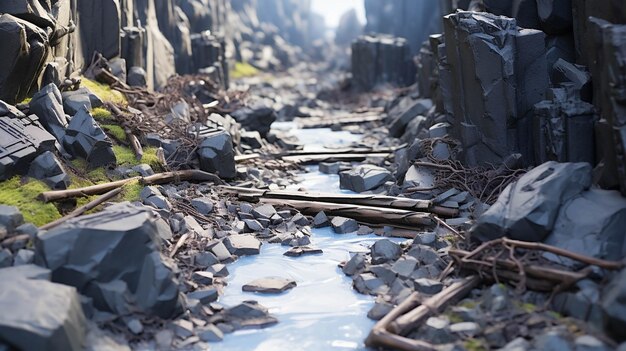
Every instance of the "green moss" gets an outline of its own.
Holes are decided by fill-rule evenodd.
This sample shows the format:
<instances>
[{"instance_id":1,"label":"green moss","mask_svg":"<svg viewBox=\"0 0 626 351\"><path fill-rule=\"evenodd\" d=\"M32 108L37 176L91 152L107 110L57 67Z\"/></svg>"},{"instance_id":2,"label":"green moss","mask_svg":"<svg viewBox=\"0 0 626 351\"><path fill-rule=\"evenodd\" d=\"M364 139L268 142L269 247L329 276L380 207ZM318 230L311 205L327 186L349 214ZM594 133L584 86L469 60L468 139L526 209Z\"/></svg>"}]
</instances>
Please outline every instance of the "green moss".
<instances>
[{"instance_id":1,"label":"green moss","mask_svg":"<svg viewBox=\"0 0 626 351\"><path fill-rule=\"evenodd\" d=\"M449 319L450 323L456 324L454 323L461 323L465 321L457 314L455 313L449 313L445 316Z\"/></svg>"},{"instance_id":2,"label":"green moss","mask_svg":"<svg viewBox=\"0 0 626 351\"><path fill-rule=\"evenodd\" d=\"M101 183L109 182L110 180L106 174L106 170L103 168L98 168L91 171L87 174L87 178L92 182L96 184Z\"/></svg>"},{"instance_id":3,"label":"green moss","mask_svg":"<svg viewBox=\"0 0 626 351\"><path fill-rule=\"evenodd\" d=\"M118 196L119 202L128 201L138 201L140 198L140 194L144 187L138 180L134 180L123 186L122 193Z\"/></svg>"},{"instance_id":4,"label":"green moss","mask_svg":"<svg viewBox=\"0 0 626 351\"><path fill-rule=\"evenodd\" d=\"M107 123L114 122L116 121L111 112L104 108L98 107L100 108L95 108L91 110L91 113L95 120L96 120L102 123Z\"/></svg>"},{"instance_id":5,"label":"green moss","mask_svg":"<svg viewBox=\"0 0 626 351\"><path fill-rule=\"evenodd\" d=\"M29 98L26 98L22 101L18 104L29 104L31 102L32 98L33 97L27 97Z\"/></svg>"},{"instance_id":6,"label":"green moss","mask_svg":"<svg viewBox=\"0 0 626 351\"><path fill-rule=\"evenodd\" d=\"M470 309L472 309L476 308L478 304L477 303L476 301L468 300L464 300L459 303L458 306Z\"/></svg>"},{"instance_id":7,"label":"green moss","mask_svg":"<svg viewBox=\"0 0 626 351\"><path fill-rule=\"evenodd\" d=\"M102 124L101 127L104 128L107 133L111 135L117 140L122 141L126 141L127 139L126 134L123 128L117 125L109 124Z\"/></svg>"},{"instance_id":8,"label":"green moss","mask_svg":"<svg viewBox=\"0 0 626 351\"><path fill-rule=\"evenodd\" d=\"M144 148L143 150L144 154L141 160L137 160L134 153L131 149L118 145L113 146L113 150L117 158L117 162L119 166L125 166L130 167L145 163L149 165L156 171L160 170L161 166L156 155L157 149L152 147Z\"/></svg>"},{"instance_id":9,"label":"green moss","mask_svg":"<svg viewBox=\"0 0 626 351\"><path fill-rule=\"evenodd\" d=\"M127 105L128 103L124 95L121 93L112 89L106 85L90 80L84 77L82 77L81 85L87 88L105 102L118 103L116 104Z\"/></svg>"},{"instance_id":10,"label":"green moss","mask_svg":"<svg viewBox=\"0 0 626 351\"><path fill-rule=\"evenodd\" d=\"M251 65L247 63L239 62L238 61L230 72L230 77L234 79L238 79L241 78L254 76L258 74L259 74L259 70Z\"/></svg>"},{"instance_id":11,"label":"green moss","mask_svg":"<svg viewBox=\"0 0 626 351\"><path fill-rule=\"evenodd\" d=\"M484 344L482 340L471 338L473 339L469 339L464 342L464 347L469 351L486 351L487 349Z\"/></svg>"},{"instance_id":12,"label":"green moss","mask_svg":"<svg viewBox=\"0 0 626 351\"><path fill-rule=\"evenodd\" d=\"M536 311L537 310L537 306L535 304L529 303L518 303L518 307L527 313L532 313Z\"/></svg>"},{"instance_id":13,"label":"green moss","mask_svg":"<svg viewBox=\"0 0 626 351\"><path fill-rule=\"evenodd\" d=\"M47 204L37 199L38 195L43 192L51 190L46 184L40 181L32 180L22 183L21 177L15 177L6 181L0 183L0 203L5 205L14 206L20 209L26 221L39 226L49 223L61 217L60 213L53 203Z\"/></svg>"}]
</instances>

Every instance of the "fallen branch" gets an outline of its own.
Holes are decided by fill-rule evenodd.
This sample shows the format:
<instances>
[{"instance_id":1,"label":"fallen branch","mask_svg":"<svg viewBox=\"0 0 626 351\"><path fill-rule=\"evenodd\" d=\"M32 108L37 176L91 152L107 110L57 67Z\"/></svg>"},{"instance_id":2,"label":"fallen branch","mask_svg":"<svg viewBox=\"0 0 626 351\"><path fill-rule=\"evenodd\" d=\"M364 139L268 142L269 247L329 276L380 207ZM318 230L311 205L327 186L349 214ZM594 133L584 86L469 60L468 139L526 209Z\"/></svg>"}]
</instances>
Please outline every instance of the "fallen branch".
<instances>
[{"instance_id":1,"label":"fallen branch","mask_svg":"<svg viewBox=\"0 0 626 351\"><path fill-rule=\"evenodd\" d=\"M261 154L257 153L253 153L255 154L250 154L238 155L234 157L235 162L240 162L248 160L255 159L261 157Z\"/></svg>"},{"instance_id":2,"label":"fallen branch","mask_svg":"<svg viewBox=\"0 0 626 351\"><path fill-rule=\"evenodd\" d=\"M397 209L410 211L427 212L432 213L446 217L454 217L458 214L458 210L433 205L432 201L377 195L342 194L324 193L312 193L292 191L276 190L277 191L227 186L221 188L230 192L236 193L241 200L256 202L262 197L280 199L295 200L324 203L334 203L356 205Z\"/></svg>"},{"instance_id":3,"label":"fallen branch","mask_svg":"<svg viewBox=\"0 0 626 351\"><path fill-rule=\"evenodd\" d=\"M61 218L47 224L39 228L41 230L48 230L58 226L58 225L62 224L70 219L77 217L107 201L113 198L122 192L122 188L117 188L112 190L90 202L76 209L70 213Z\"/></svg>"},{"instance_id":4,"label":"fallen branch","mask_svg":"<svg viewBox=\"0 0 626 351\"><path fill-rule=\"evenodd\" d=\"M304 164L311 164L323 162L357 161L363 161L371 157L375 158L378 157L388 157L391 153L378 153L356 154L330 154L327 153L323 154L305 155L285 156L281 157L282 160Z\"/></svg>"},{"instance_id":5,"label":"fallen branch","mask_svg":"<svg viewBox=\"0 0 626 351\"><path fill-rule=\"evenodd\" d=\"M264 198L260 198L260 202L270 204L277 206L289 206L296 209L305 214L314 215L322 211L331 216L340 216L352 218L358 221L375 224L396 225L427 226L432 226L434 223L431 218L431 214L402 210L367 206L351 205L332 203L315 202L295 200Z\"/></svg>"},{"instance_id":6,"label":"fallen branch","mask_svg":"<svg viewBox=\"0 0 626 351\"><path fill-rule=\"evenodd\" d=\"M376 347L382 347L406 351L430 351L437 350L435 346L426 342L412 339L401 336L401 332L412 329L421 323L427 318L442 310L453 301L461 299L466 295L474 288L480 284L481 280L479 276L471 276L446 288L438 294L422 302L421 294L415 292L404 301L393 309L375 325L369 334L365 342L367 346Z\"/></svg>"},{"instance_id":7,"label":"fallen branch","mask_svg":"<svg viewBox=\"0 0 626 351\"><path fill-rule=\"evenodd\" d=\"M177 252L185 243L189 236L189 234L187 233L181 236L172 250L169 255L170 258L173 258Z\"/></svg>"},{"instance_id":8,"label":"fallen branch","mask_svg":"<svg viewBox=\"0 0 626 351\"><path fill-rule=\"evenodd\" d=\"M126 129L125 132L130 145L133 150L135 154L136 160L140 161L143 157L144 152L142 147L138 139L130 130L131 129Z\"/></svg>"},{"instance_id":9,"label":"fallen branch","mask_svg":"<svg viewBox=\"0 0 626 351\"><path fill-rule=\"evenodd\" d=\"M140 178L140 183L147 185L153 185L184 181L207 182L211 182L218 185L227 184L215 174L206 172L199 170L181 170L183 171L164 172L145 177Z\"/></svg>"}]
</instances>

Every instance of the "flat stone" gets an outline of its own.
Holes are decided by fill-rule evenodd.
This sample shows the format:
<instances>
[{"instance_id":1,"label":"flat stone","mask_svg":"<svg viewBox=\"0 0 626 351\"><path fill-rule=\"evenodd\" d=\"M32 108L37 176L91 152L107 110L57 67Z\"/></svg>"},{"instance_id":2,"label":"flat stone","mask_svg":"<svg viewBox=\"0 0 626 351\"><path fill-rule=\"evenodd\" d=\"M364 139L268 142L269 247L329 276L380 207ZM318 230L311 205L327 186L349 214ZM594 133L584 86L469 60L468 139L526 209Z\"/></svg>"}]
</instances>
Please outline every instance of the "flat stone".
<instances>
[{"instance_id":1,"label":"flat stone","mask_svg":"<svg viewBox=\"0 0 626 351\"><path fill-rule=\"evenodd\" d=\"M355 232L358 230L358 222L354 219L342 217L332 217L334 218L330 221L334 231L338 234L343 234Z\"/></svg>"},{"instance_id":2,"label":"flat stone","mask_svg":"<svg viewBox=\"0 0 626 351\"><path fill-rule=\"evenodd\" d=\"M199 252L193 256L193 263L197 266L202 267L206 267L210 266L219 262L219 261L215 255L210 252Z\"/></svg>"},{"instance_id":3,"label":"flat stone","mask_svg":"<svg viewBox=\"0 0 626 351\"><path fill-rule=\"evenodd\" d=\"M191 279L195 282L202 285L211 285L213 282L213 274L210 272L202 271L198 271L193 273Z\"/></svg>"},{"instance_id":4,"label":"flat stone","mask_svg":"<svg viewBox=\"0 0 626 351\"><path fill-rule=\"evenodd\" d=\"M415 290L425 294L432 295L439 293L443 288L443 284L440 282L435 280L424 278L414 280Z\"/></svg>"},{"instance_id":5,"label":"flat stone","mask_svg":"<svg viewBox=\"0 0 626 351\"><path fill-rule=\"evenodd\" d=\"M384 168L371 165L360 165L351 170L339 173L340 179L340 185L342 189L347 189L359 193L374 189L380 186L392 178L391 172Z\"/></svg>"},{"instance_id":6,"label":"flat stone","mask_svg":"<svg viewBox=\"0 0 626 351\"><path fill-rule=\"evenodd\" d=\"M453 342L457 339L452 334L449 329L450 323L445 319L437 317L429 317L426 321L421 329L420 329L424 336L424 338L430 342L437 344L441 344Z\"/></svg>"},{"instance_id":7,"label":"flat stone","mask_svg":"<svg viewBox=\"0 0 626 351\"><path fill-rule=\"evenodd\" d=\"M245 234L247 235L232 235L223 240L225 245L231 253L238 256L251 255L255 255L260 253L261 242L253 236Z\"/></svg>"},{"instance_id":8,"label":"flat stone","mask_svg":"<svg viewBox=\"0 0 626 351\"><path fill-rule=\"evenodd\" d=\"M249 292L266 293L271 294L284 292L293 288L297 285L295 281L289 279L272 277L270 278L264 278L255 280L242 286L242 290Z\"/></svg>"},{"instance_id":9,"label":"flat stone","mask_svg":"<svg viewBox=\"0 0 626 351\"><path fill-rule=\"evenodd\" d=\"M197 198L192 200L191 199L191 203L197 211L204 215L207 215L213 211L214 205L210 198Z\"/></svg>"},{"instance_id":10,"label":"flat stone","mask_svg":"<svg viewBox=\"0 0 626 351\"><path fill-rule=\"evenodd\" d=\"M225 310L224 315L228 321L231 321L237 325L237 328L261 328L270 326L279 323L277 319L269 315L267 308L259 304L255 301L245 301L245 302Z\"/></svg>"},{"instance_id":11,"label":"flat stone","mask_svg":"<svg viewBox=\"0 0 626 351\"><path fill-rule=\"evenodd\" d=\"M371 249L372 263L375 264L383 263L391 261L394 261L399 258L402 252L400 245L390 240L386 239L382 239L377 241L372 245Z\"/></svg>"},{"instance_id":12,"label":"flat stone","mask_svg":"<svg viewBox=\"0 0 626 351\"><path fill-rule=\"evenodd\" d=\"M247 231L250 232L258 232L263 231L264 227L259 221L252 219L244 219L243 222L245 223Z\"/></svg>"},{"instance_id":13,"label":"flat stone","mask_svg":"<svg viewBox=\"0 0 626 351\"><path fill-rule=\"evenodd\" d=\"M441 260L440 256L435 250L428 246L422 245L413 245L407 254L412 257L418 260L421 264L428 265L434 264L440 262Z\"/></svg>"},{"instance_id":14,"label":"flat stone","mask_svg":"<svg viewBox=\"0 0 626 351\"><path fill-rule=\"evenodd\" d=\"M338 162L331 163L321 162L319 165L319 170L321 173L328 174L337 174L341 171L342 165Z\"/></svg>"},{"instance_id":15,"label":"flat stone","mask_svg":"<svg viewBox=\"0 0 626 351\"><path fill-rule=\"evenodd\" d=\"M309 220L304 216L300 213L298 213L294 215L294 217L290 220L300 226L305 226L309 224Z\"/></svg>"},{"instance_id":16,"label":"flat stone","mask_svg":"<svg viewBox=\"0 0 626 351\"><path fill-rule=\"evenodd\" d=\"M257 218L270 219L273 215L277 213L275 209L272 205L266 204L268 205L265 205L259 206L253 209L251 213L253 214L255 218Z\"/></svg>"},{"instance_id":17,"label":"flat stone","mask_svg":"<svg viewBox=\"0 0 626 351\"><path fill-rule=\"evenodd\" d=\"M193 335L194 328L193 323L187 320L183 319L179 319L171 323L172 328L176 336L177 336L182 339L185 339Z\"/></svg>"},{"instance_id":18,"label":"flat stone","mask_svg":"<svg viewBox=\"0 0 626 351\"><path fill-rule=\"evenodd\" d=\"M211 287L209 288L199 289L193 292L187 294L187 299L194 299L200 301L204 305L217 301L218 293L217 289Z\"/></svg>"},{"instance_id":19,"label":"flat stone","mask_svg":"<svg viewBox=\"0 0 626 351\"><path fill-rule=\"evenodd\" d=\"M225 264L214 264L206 269L206 272L210 272L215 276L213 277L218 277L222 278L228 276L229 272Z\"/></svg>"},{"instance_id":20,"label":"flat stone","mask_svg":"<svg viewBox=\"0 0 626 351\"><path fill-rule=\"evenodd\" d=\"M172 206L168 200L164 196L160 196L156 195L158 196L152 196L143 201L145 205L151 206L157 209L166 211L170 211L172 210Z\"/></svg>"},{"instance_id":21,"label":"flat stone","mask_svg":"<svg viewBox=\"0 0 626 351\"><path fill-rule=\"evenodd\" d=\"M383 280L386 284L391 286L397 280L398 274L391 269L393 268L388 265L390 264L383 264L379 265L371 265L367 269L379 278ZM400 277L403 278L405 277Z\"/></svg>"},{"instance_id":22,"label":"flat stone","mask_svg":"<svg viewBox=\"0 0 626 351\"><path fill-rule=\"evenodd\" d=\"M212 246L210 250L216 257L220 262L228 261L232 259L230 252L223 242L219 242Z\"/></svg>"},{"instance_id":23,"label":"flat stone","mask_svg":"<svg viewBox=\"0 0 626 351\"><path fill-rule=\"evenodd\" d=\"M290 257L298 257L306 255L322 254L323 252L321 249L308 246L296 246L298 247L293 247L284 253L283 255Z\"/></svg>"}]
</instances>

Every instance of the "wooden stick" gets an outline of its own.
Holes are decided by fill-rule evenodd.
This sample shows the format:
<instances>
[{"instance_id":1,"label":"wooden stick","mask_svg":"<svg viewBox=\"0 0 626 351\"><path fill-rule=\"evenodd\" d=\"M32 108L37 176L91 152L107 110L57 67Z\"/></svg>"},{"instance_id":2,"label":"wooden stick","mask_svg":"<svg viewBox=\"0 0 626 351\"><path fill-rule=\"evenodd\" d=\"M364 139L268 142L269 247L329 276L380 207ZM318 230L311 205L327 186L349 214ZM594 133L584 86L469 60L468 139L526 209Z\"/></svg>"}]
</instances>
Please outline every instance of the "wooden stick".
<instances>
[{"instance_id":1,"label":"wooden stick","mask_svg":"<svg viewBox=\"0 0 626 351\"><path fill-rule=\"evenodd\" d=\"M313 202L296 200L261 198L259 202L271 204L277 206L289 206L294 208L305 214L314 215L322 211L331 216L341 216L355 219L356 220L376 224L399 225L424 226L431 226L434 224L430 214L417 212L393 209L376 207L331 203Z\"/></svg>"},{"instance_id":2,"label":"wooden stick","mask_svg":"<svg viewBox=\"0 0 626 351\"><path fill-rule=\"evenodd\" d=\"M140 182L145 185L152 185L161 184L184 181L207 182L212 182L219 185L227 184L215 174L193 169L195 170L186 170L160 173L141 178Z\"/></svg>"},{"instance_id":3,"label":"wooden stick","mask_svg":"<svg viewBox=\"0 0 626 351\"><path fill-rule=\"evenodd\" d=\"M391 153L370 153L368 154L323 154L295 156L283 156L281 160L305 164L313 164L323 162L353 161L363 161L370 157L388 157Z\"/></svg>"},{"instance_id":4,"label":"wooden stick","mask_svg":"<svg viewBox=\"0 0 626 351\"><path fill-rule=\"evenodd\" d=\"M253 153L255 154L248 154L238 155L234 157L235 162L240 162L261 157L261 154L257 153Z\"/></svg>"},{"instance_id":5,"label":"wooden stick","mask_svg":"<svg viewBox=\"0 0 626 351\"><path fill-rule=\"evenodd\" d=\"M177 252L185 243L189 236L189 233L187 233L181 236L172 250L169 255L170 258L173 258Z\"/></svg>"},{"instance_id":6,"label":"wooden stick","mask_svg":"<svg viewBox=\"0 0 626 351\"><path fill-rule=\"evenodd\" d=\"M113 198L122 192L122 188L121 187L112 190L88 203L76 209L70 213L63 217L47 224L38 229L44 230L48 230L53 228L65 222L70 219L77 217L92 209L105 202Z\"/></svg>"},{"instance_id":7,"label":"wooden stick","mask_svg":"<svg viewBox=\"0 0 626 351\"><path fill-rule=\"evenodd\" d=\"M292 150L281 154L272 155L281 157L286 156L303 156L318 155L322 154L326 155L347 154L360 154L383 153L392 153L396 151L406 145L405 143L403 146L397 147L392 147L375 149L367 148L348 148L332 149L328 149L321 151Z\"/></svg>"},{"instance_id":8,"label":"wooden stick","mask_svg":"<svg viewBox=\"0 0 626 351\"><path fill-rule=\"evenodd\" d=\"M137 137L128 129L126 129L125 132L127 136L129 143L135 154L136 160L140 161L143 157L144 152L142 147Z\"/></svg>"},{"instance_id":9,"label":"wooden stick","mask_svg":"<svg viewBox=\"0 0 626 351\"><path fill-rule=\"evenodd\" d=\"M43 192L37 197L42 201L47 202L63 200L72 198L92 196L93 195L101 195L114 189L119 188L133 181L140 179L142 177L134 177L126 179L81 188Z\"/></svg>"}]
</instances>

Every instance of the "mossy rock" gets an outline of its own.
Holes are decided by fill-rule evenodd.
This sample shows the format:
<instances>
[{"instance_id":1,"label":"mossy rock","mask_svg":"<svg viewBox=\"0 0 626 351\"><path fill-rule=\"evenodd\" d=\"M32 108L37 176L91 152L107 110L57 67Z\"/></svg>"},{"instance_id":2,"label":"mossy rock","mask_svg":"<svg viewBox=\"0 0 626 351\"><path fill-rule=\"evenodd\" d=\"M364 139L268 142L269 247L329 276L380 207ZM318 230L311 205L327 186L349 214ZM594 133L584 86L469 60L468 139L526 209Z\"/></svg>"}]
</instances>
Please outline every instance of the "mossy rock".
<instances>
[{"instance_id":1,"label":"mossy rock","mask_svg":"<svg viewBox=\"0 0 626 351\"><path fill-rule=\"evenodd\" d=\"M125 96L120 92L116 91L112 89L108 86L86 78L82 77L81 81L81 85L89 89L93 93L99 97L103 102L108 102L118 104L125 106L129 104Z\"/></svg>"},{"instance_id":2,"label":"mossy rock","mask_svg":"<svg viewBox=\"0 0 626 351\"><path fill-rule=\"evenodd\" d=\"M118 125L112 124L101 124L101 126L105 131L108 134L114 137L116 140L121 141L127 141L127 137L125 132L123 128Z\"/></svg>"}]
</instances>

